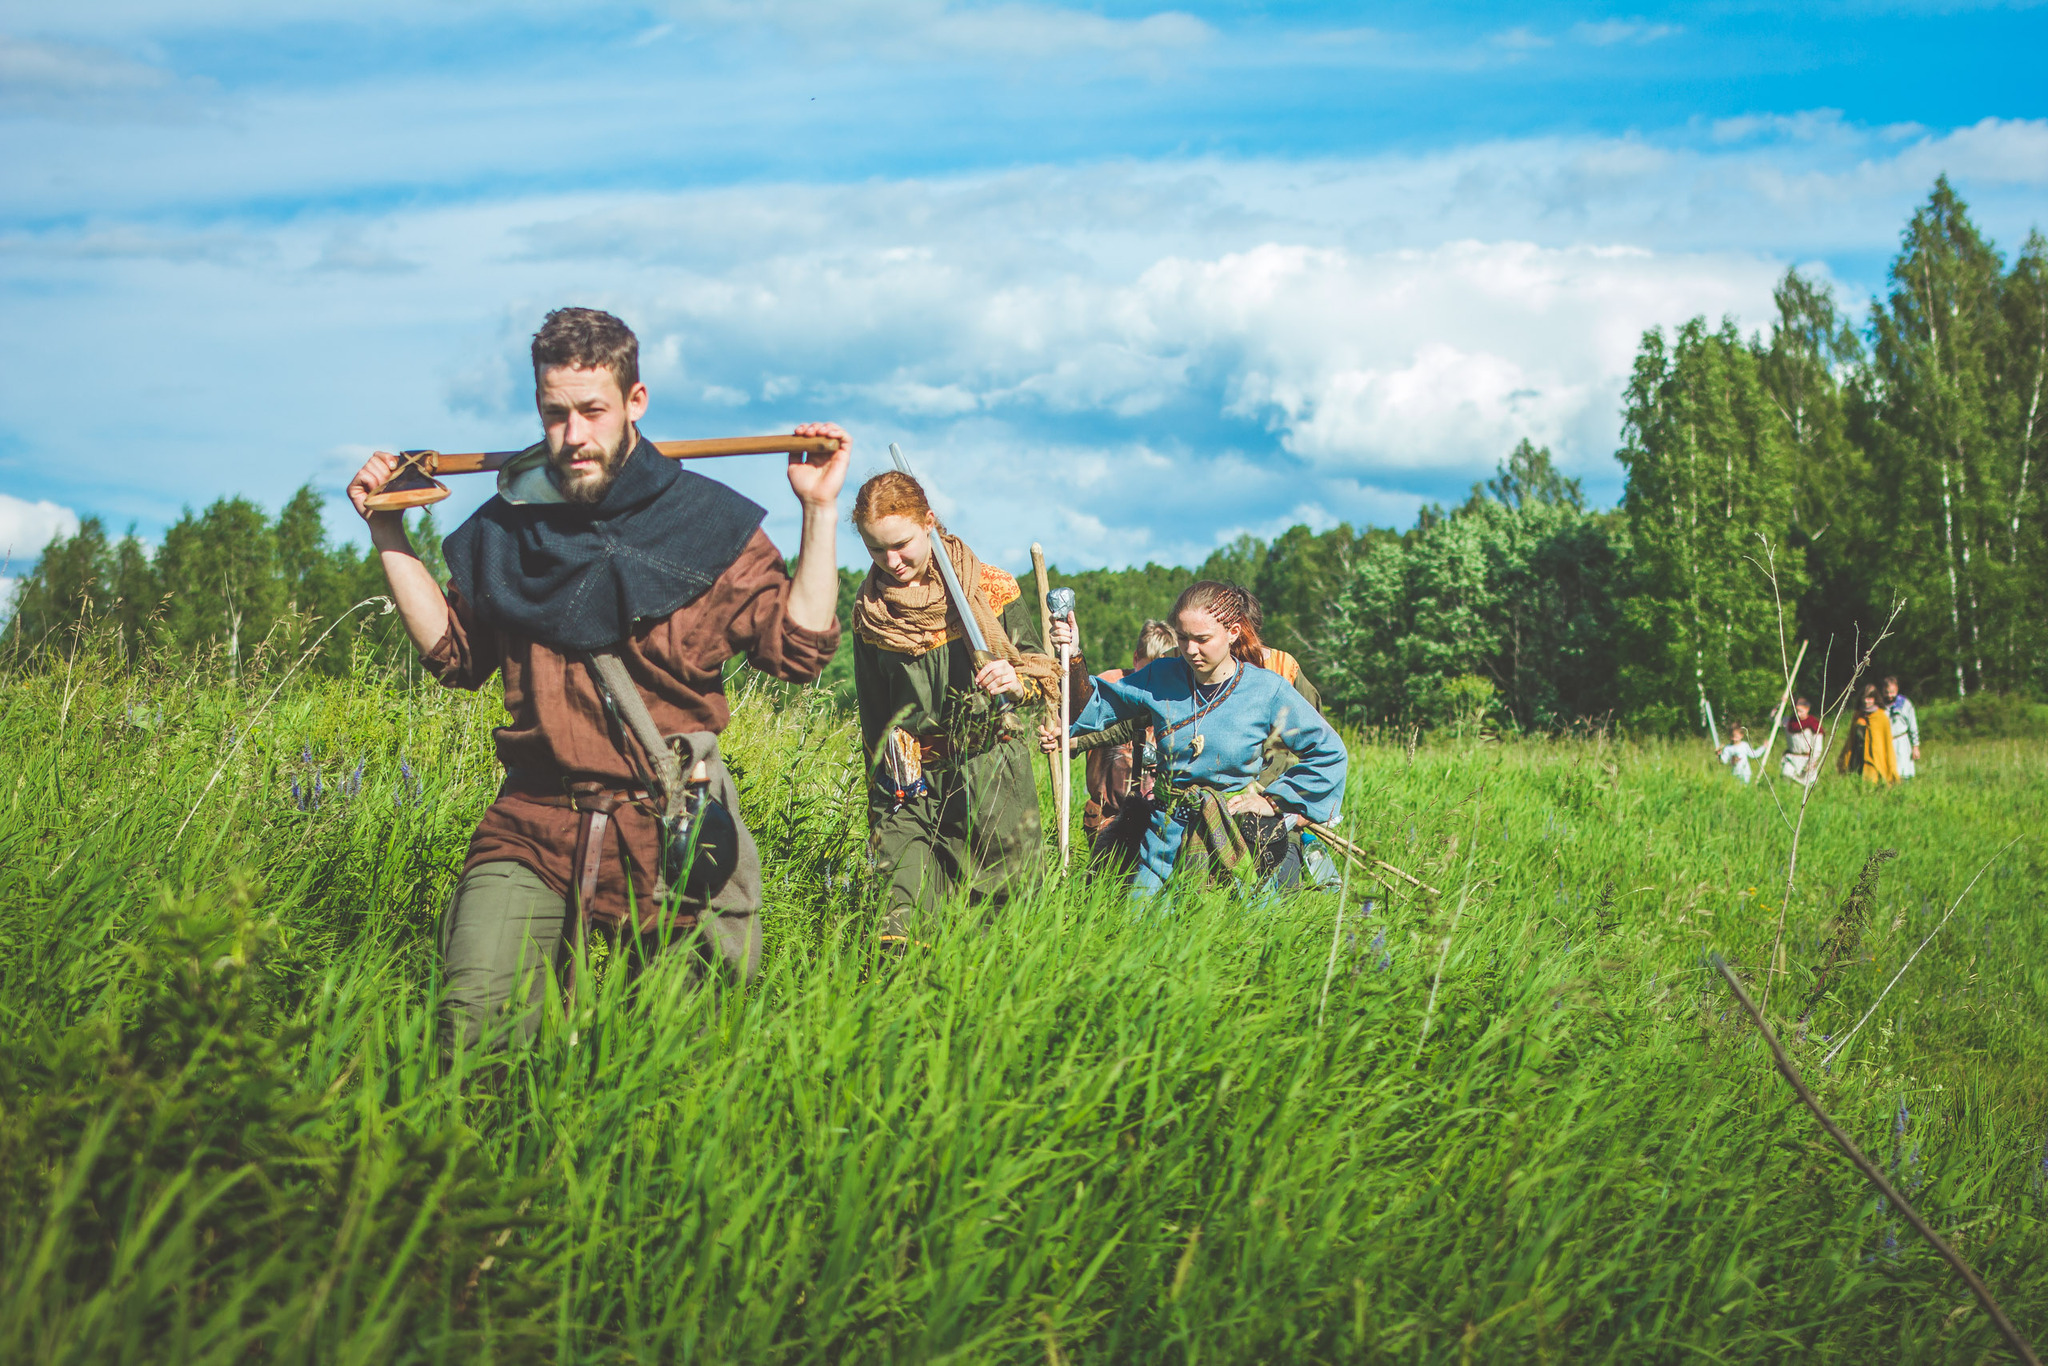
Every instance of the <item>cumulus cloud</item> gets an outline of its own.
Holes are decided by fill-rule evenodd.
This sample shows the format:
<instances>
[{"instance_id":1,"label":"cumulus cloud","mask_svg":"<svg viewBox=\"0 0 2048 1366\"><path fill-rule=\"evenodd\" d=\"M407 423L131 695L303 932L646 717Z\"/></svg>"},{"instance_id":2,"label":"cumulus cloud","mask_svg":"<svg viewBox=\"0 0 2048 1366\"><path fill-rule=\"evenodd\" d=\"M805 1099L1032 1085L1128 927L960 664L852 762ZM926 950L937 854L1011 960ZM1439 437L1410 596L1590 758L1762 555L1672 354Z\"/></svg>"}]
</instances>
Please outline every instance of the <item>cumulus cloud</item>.
<instances>
[{"instance_id":1,"label":"cumulus cloud","mask_svg":"<svg viewBox=\"0 0 2048 1366\"><path fill-rule=\"evenodd\" d=\"M1615 495L1619 395L1642 331L1698 315L1766 323L1770 286L1788 262L1891 252L1899 224L1942 167L1970 166L1972 204L2035 203L2048 175L2048 122L2004 121L1898 138L1821 114L1821 137L1765 127L1731 138L1526 138L1384 157L1283 162L1199 159L913 178L516 197L214 226L264 242L265 260L139 253L103 263L120 223L16 231L0 256L0 283L37 347L7 350L0 399L34 393L84 415L89 434L76 473L164 509L238 490L278 503L342 444L493 449L525 443L533 425L523 349L542 312L567 302L612 308L639 329L658 437L763 431L818 417L846 421L868 470L900 439L951 501L946 515L1007 564L1034 538L1071 564L1195 558L1242 529L1267 535L1292 521L1405 524L1421 501L1456 498L1524 436L1550 446L1599 498ZM726 462L718 474L771 508L771 534L794 537L787 491L771 462ZM94 406L82 389L93 377L60 358L87 354L156 397L152 405ZM224 433L216 421L228 380L261 385L274 421ZM459 482L454 517L489 491ZM117 303L127 327L95 322Z\"/></svg>"},{"instance_id":2,"label":"cumulus cloud","mask_svg":"<svg viewBox=\"0 0 2048 1366\"><path fill-rule=\"evenodd\" d=\"M71 509L47 500L30 501L0 492L0 572L12 572L17 576L32 565L46 546L57 536L75 534L79 524L78 515Z\"/></svg>"}]
</instances>

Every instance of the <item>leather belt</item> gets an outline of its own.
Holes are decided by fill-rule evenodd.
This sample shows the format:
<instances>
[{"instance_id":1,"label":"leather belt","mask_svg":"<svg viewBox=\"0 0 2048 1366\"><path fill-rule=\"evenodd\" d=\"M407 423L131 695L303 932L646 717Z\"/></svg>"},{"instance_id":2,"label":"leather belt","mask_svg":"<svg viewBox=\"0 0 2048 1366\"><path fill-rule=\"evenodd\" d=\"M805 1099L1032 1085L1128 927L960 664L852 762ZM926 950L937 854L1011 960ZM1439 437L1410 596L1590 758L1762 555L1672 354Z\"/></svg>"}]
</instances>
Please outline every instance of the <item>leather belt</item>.
<instances>
[{"instance_id":1,"label":"leather belt","mask_svg":"<svg viewBox=\"0 0 2048 1366\"><path fill-rule=\"evenodd\" d=\"M652 795L644 788L611 785L598 780L573 780L564 775L552 781L540 775L516 770L508 772L500 794L513 794L539 805L573 810L581 814L572 862L571 882L576 894L579 919L586 919L595 900L605 837L617 809L649 802Z\"/></svg>"}]
</instances>

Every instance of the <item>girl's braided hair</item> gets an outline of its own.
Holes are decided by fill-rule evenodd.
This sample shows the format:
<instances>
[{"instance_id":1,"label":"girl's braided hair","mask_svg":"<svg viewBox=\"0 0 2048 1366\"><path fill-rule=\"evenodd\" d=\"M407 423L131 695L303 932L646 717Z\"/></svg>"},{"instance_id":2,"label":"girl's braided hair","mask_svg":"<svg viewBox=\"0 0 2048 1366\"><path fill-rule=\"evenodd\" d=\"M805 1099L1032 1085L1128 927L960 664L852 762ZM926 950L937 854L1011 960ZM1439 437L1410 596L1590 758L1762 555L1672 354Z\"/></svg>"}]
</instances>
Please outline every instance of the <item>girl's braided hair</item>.
<instances>
[{"instance_id":1,"label":"girl's braided hair","mask_svg":"<svg viewBox=\"0 0 2048 1366\"><path fill-rule=\"evenodd\" d=\"M1191 610L1208 614L1227 629L1235 629L1230 653L1241 663L1263 665L1265 653L1259 630L1262 614L1255 597L1242 586L1211 580L1202 580L1194 583L1181 593L1174 606L1171 616L1176 625L1181 614Z\"/></svg>"}]
</instances>

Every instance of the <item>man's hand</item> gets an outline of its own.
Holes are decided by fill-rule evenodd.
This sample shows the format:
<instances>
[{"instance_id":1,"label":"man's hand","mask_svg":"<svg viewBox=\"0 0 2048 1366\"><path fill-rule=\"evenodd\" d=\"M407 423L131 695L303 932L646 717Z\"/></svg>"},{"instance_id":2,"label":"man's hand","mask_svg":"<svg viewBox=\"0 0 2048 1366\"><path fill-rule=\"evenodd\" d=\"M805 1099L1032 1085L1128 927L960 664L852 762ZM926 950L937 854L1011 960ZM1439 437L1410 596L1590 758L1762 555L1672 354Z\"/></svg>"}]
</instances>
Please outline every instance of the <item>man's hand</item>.
<instances>
[{"instance_id":1,"label":"man's hand","mask_svg":"<svg viewBox=\"0 0 2048 1366\"><path fill-rule=\"evenodd\" d=\"M790 620L806 630L822 631L833 624L838 590L835 541L837 503L850 463L851 440L837 424L815 423L796 426L794 436L835 438L840 444L832 455L817 460L793 454L788 459L787 476L802 509L801 538L788 609Z\"/></svg>"},{"instance_id":2,"label":"man's hand","mask_svg":"<svg viewBox=\"0 0 2048 1366\"><path fill-rule=\"evenodd\" d=\"M838 450L826 458L793 454L788 457L787 475L793 491L803 505L827 508L835 508L850 465L851 438L835 423L811 423L797 426L792 433L796 436L833 438L839 442Z\"/></svg>"},{"instance_id":3,"label":"man's hand","mask_svg":"<svg viewBox=\"0 0 2048 1366\"><path fill-rule=\"evenodd\" d=\"M1910 754L1911 760L1916 764L1920 761L1921 755L1921 749L1917 744L1911 747Z\"/></svg>"},{"instance_id":4,"label":"man's hand","mask_svg":"<svg viewBox=\"0 0 2048 1366\"><path fill-rule=\"evenodd\" d=\"M1055 754L1059 752L1061 745L1061 729L1048 722L1040 725L1038 732L1039 747L1042 753Z\"/></svg>"},{"instance_id":5,"label":"man's hand","mask_svg":"<svg viewBox=\"0 0 2048 1366\"><path fill-rule=\"evenodd\" d=\"M1008 660L992 659L978 670L974 678L976 686L994 695L1020 696L1022 691L1022 684L1012 664Z\"/></svg>"},{"instance_id":6,"label":"man's hand","mask_svg":"<svg viewBox=\"0 0 2048 1366\"><path fill-rule=\"evenodd\" d=\"M372 511L366 508L366 498L383 486L399 463L398 456L380 450L372 454L348 485L349 498L370 529L372 542L409 637L422 655L433 649L448 632L449 610L441 588L411 548L400 510Z\"/></svg>"},{"instance_id":7,"label":"man's hand","mask_svg":"<svg viewBox=\"0 0 2048 1366\"><path fill-rule=\"evenodd\" d=\"M380 513L369 510L366 505L367 497L379 490L389 479L399 464L399 458L391 453L378 451L373 453L352 479L347 487L347 493L354 508L363 519L374 527L383 519L388 525L389 519L398 519L402 526L402 514L395 512Z\"/></svg>"},{"instance_id":8,"label":"man's hand","mask_svg":"<svg viewBox=\"0 0 2048 1366\"><path fill-rule=\"evenodd\" d=\"M1229 797L1226 802L1226 810L1232 814L1251 814L1265 816L1272 816L1278 814L1278 809L1271 799L1262 793L1246 791Z\"/></svg>"},{"instance_id":9,"label":"man's hand","mask_svg":"<svg viewBox=\"0 0 2048 1366\"><path fill-rule=\"evenodd\" d=\"M1071 618L1054 618L1051 624L1048 646L1050 652L1056 656L1062 648L1070 648L1075 645L1076 637L1075 625Z\"/></svg>"}]
</instances>

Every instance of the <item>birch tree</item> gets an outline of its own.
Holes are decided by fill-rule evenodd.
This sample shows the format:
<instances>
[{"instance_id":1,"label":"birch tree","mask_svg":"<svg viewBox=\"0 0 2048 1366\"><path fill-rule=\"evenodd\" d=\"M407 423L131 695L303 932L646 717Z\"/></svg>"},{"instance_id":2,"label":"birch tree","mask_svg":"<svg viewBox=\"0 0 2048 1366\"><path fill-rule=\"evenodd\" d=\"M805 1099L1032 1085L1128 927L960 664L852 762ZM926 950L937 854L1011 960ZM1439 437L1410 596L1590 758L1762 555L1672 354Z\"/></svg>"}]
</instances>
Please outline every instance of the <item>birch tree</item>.
<instances>
[{"instance_id":1,"label":"birch tree","mask_svg":"<svg viewBox=\"0 0 2048 1366\"><path fill-rule=\"evenodd\" d=\"M1775 699L1781 680L1775 605L1758 533L1782 548L1794 523L1796 450L1791 425L1763 383L1760 359L1727 321L1716 331L1696 317L1667 340L1661 329L1645 334L1626 394L1621 462L1628 473L1624 502L1633 554L1631 588L1626 605L1621 692L1627 710L1650 729L1697 730L1700 697L1710 698L1719 714L1761 719ZM1805 588L1805 571L1795 558L1779 555L1780 588L1791 601Z\"/></svg>"},{"instance_id":2,"label":"birch tree","mask_svg":"<svg viewBox=\"0 0 2048 1366\"><path fill-rule=\"evenodd\" d=\"M1968 218L1966 208L1944 176L1906 228L1901 252L1890 269L1890 296L1872 309L1876 420L1871 447L1875 505L1885 551L1870 567L1876 584L1908 602L1899 624L1908 652L1918 638L1930 673L1937 667L1957 696L2006 682L2012 660L1988 652L1987 621L2011 610L2016 577L2001 550L2018 471L1999 438L1997 393L2007 351L2001 259Z\"/></svg>"}]
</instances>

